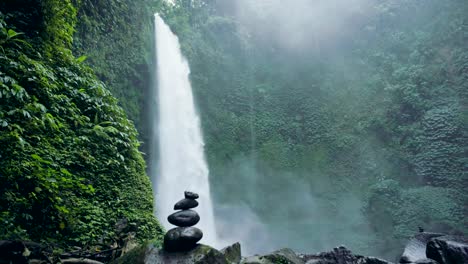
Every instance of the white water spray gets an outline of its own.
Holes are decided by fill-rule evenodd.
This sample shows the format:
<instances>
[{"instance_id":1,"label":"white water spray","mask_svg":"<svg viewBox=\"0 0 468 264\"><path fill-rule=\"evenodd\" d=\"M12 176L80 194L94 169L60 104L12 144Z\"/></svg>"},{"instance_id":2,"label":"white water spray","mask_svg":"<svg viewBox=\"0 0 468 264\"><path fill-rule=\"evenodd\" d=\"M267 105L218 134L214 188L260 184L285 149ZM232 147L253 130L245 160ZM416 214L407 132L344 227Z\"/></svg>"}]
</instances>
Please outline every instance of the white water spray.
<instances>
[{"instance_id":1,"label":"white water spray","mask_svg":"<svg viewBox=\"0 0 468 264\"><path fill-rule=\"evenodd\" d=\"M209 185L208 170L204 155L204 147L199 118L196 112L189 76L190 71L188 63L181 53L179 41L159 15L155 13L155 23L157 71L157 85L154 92L158 97L159 124L153 129L159 132L158 136L151 139L159 144L159 160L152 159L152 168L159 164L159 170L152 170L152 180L155 185L155 198L158 218L167 229L174 228L167 222L167 216L174 212L173 207L176 202L183 198L185 189L200 194L199 202L200 206L194 209L199 213L201 219L197 226L202 230L204 235L201 243L217 247L217 240ZM158 145L153 142L153 147Z\"/></svg>"}]
</instances>

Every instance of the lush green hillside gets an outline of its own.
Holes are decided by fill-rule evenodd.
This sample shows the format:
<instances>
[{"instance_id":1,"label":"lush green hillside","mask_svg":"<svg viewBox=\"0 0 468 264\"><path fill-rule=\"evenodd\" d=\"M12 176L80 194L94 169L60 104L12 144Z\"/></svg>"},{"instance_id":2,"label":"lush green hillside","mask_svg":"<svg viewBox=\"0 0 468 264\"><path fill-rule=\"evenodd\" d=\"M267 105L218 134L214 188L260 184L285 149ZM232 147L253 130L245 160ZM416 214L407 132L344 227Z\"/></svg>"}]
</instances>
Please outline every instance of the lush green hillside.
<instances>
[{"instance_id":1,"label":"lush green hillside","mask_svg":"<svg viewBox=\"0 0 468 264\"><path fill-rule=\"evenodd\" d=\"M349 1L321 1L325 6L308 6L311 1L293 0L288 5L280 1L178 0L173 6L158 0L115 1L111 0L8 0L0 2L0 144L0 232L4 238L18 238L74 245L90 245L115 239L120 231L114 225L122 219L128 219L127 232L135 232L140 239L159 237L161 230L152 214L152 198L138 139L148 143L154 113L148 113L148 105L155 103L149 95L152 66L152 12L158 10L178 36L191 67L191 78L202 123L216 208L245 208L256 216L252 221L261 226L244 246L261 250L287 246L307 253L344 244L361 253L379 254L392 259L400 250L399 246L421 226L430 231L468 233L467 129L468 51L467 21L468 5L465 0ZM218 220L233 227L219 231L225 235L239 231L236 221L249 217L247 213L218 213ZM269 237L260 244L261 232ZM363 4L358 8L347 3L352 2ZM338 4L336 10L325 3Z\"/></svg>"},{"instance_id":2,"label":"lush green hillside","mask_svg":"<svg viewBox=\"0 0 468 264\"><path fill-rule=\"evenodd\" d=\"M148 114L150 104L155 102L147 96L152 84L153 58L152 54L153 46L153 15L155 11L163 8L163 1L157 0L147 0L125 1L103 0L98 1L82 0L79 5L77 14L78 20L73 45L73 51L76 56L87 56L86 64L92 67L99 79L105 83L113 95L119 99L119 104L124 109L128 116L134 123L139 132L139 138L143 144L141 148L146 154L149 150L146 144L149 140L151 120L155 117Z\"/></svg>"},{"instance_id":3,"label":"lush green hillside","mask_svg":"<svg viewBox=\"0 0 468 264\"><path fill-rule=\"evenodd\" d=\"M270 2L279 4L277 13L258 7L251 11L244 4L236 11L236 3L224 1L177 1L176 7L164 14L182 41L182 45L191 65L191 76L202 118L213 188L218 206L246 204L257 214L272 236L270 242L279 247L285 243L300 250L317 250L343 243L365 253L380 254L392 258L398 253L400 244L421 226L428 230L455 233L468 231L466 158L467 154L466 113L468 73L467 20L468 4L464 1L367 1L366 11L358 10L344 26L337 15L314 20L314 9L306 9L303 20L291 16L275 21L278 14L283 15L291 8L300 18L302 10L295 10L294 4L303 5L307 1L295 1L289 5ZM292 21L307 22L307 27L293 27L287 33L280 31ZM306 32L304 42L293 42L293 36ZM343 28L333 36L332 22Z\"/></svg>"},{"instance_id":4,"label":"lush green hillside","mask_svg":"<svg viewBox=\"0 0 468 264\"><path fill-rule=\"evenodd\" d=\"M75 30L77 9L82 5L66 0L25 0L21 1L1 1L0 6L0 145L0 179L2 183L0 189L0 239L23 239L69 246L90 246L110 243L117 240L121 234L134 232L138 240L159 238L162 230L153 215L153 198L149 180L145 172L145 163L138 149L137 130L102 82L97 79L91 69L83 64L85 57L74 58L71 51L73 34Z\"/></svg>"}]
</instances>

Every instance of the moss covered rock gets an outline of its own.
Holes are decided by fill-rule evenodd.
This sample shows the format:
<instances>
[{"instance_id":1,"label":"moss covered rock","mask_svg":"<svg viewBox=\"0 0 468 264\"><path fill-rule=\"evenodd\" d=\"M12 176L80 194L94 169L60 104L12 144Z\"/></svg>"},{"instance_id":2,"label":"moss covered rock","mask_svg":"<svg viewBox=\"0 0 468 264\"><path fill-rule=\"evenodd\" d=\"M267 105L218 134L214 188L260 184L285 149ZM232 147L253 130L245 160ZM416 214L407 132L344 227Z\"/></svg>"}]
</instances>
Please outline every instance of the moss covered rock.
<instances>
[{"instance_id":1,"label":"moss covered rock","mask_svg":"<svg viewBox=\"0 0 468 264\"><path fill-rule=\"evenodd\" d=\"M199 245L190 251L182 252L168 252L161 248L152 244L149 244L138 248L116 261L117 264L133 263L138 264L214 264L228 264L223 254L219 251L209 246L203 245Z\"/></svg>"},{"instance_id":2,"label":"moss covered rock","mask_svg":"<svg viewBox=\"0 0 468 264\"><path fill-rule=\"evenodd\" d=\"M240 243L236 243L232 245L224 248L221 251L221 253L223 253L226 259L230 264L234 263L238 263L240 262L242 257L241 252L241 247Z\"/></svg>"},{"instance_id":3,"label":"moss covered rock","mask_svg":"<svg viewBox=\"0 0 468 264\"><path fill-rule=\"evenodd\" d=\"M293 250L286 248L285 248L273 252L269 254L261 256L256 256L248 257L242 260L241 264L304 264L305 262L300 258L299 258Z\"/></svg>"}]
</instances>

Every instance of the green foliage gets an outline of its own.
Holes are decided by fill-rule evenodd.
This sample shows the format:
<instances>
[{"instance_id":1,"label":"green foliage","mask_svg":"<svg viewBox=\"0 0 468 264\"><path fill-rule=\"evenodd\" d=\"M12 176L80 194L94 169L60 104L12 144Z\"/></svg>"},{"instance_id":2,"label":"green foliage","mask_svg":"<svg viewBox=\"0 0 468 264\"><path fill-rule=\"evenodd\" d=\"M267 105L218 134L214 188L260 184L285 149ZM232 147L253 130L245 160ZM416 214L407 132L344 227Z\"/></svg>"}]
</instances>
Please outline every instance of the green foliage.
<instances>
[{"instance_id":1,"label":"green foliage","mask_svg":"<svg viewBox=\"0 0 468 264\"><path fill-rule=\"evenodd\" d=\"M458 224L462 222L464 217L463 212L463 206L458 199L456 189L437 187L425 186L423 187L413 188L403 191L401 198L403 202L395 213L394 217L396 221L396 231L395 236L405 238L413 234L417 224L424 227L429 230L436 230L441 228L445 228L450 232L456 231L461 232L463 227Z\"/></svg>"},{"instance_id":2,"label":"green foliage","mask_svg":"<svg viewBox=\"0 0 468 264\"><path fill-rule=\"evenodd\" d=\"M45 1L41 1L45 27L42 33L42 37L44 41L44 46L46 55L53 56L58 56L63 59L67 59L71 57L71 47L73 38L73 34L76 21L76 10L71 1L72 0L49 0Z\"/></svg>"},{"instance_id":3,"label":"green foliage","mask_svg":"<svg viewBox=\"0 0 468 264\"><path fill-rule=\"evenodd\" d=\"M137 131L102 82L98 81L90 69L81 64L85 57L75 59L71 54L70 48L75 18L74 6L68 1L41 1L45 26L39 39L33 35L16 33L15 27L19 25L26 28L22 23L15 24L12 13L2 15L0 19L1 30L0 81L0 176L2 183L0 190L0 226L1 239L26 239L57 244L61 246L90 246L114 241L119 235L115 225L121 218L129 222L126 232L135 232L138 239L144 240L160 236L162 230L153 215L153 198L142 155L138 150ZM14 10L5 3L4 10Z\"/></svg>"},{"instance_id":4,"label":"green foliage","mask_svg":"<svg viewBox=\"0 0 468 264\"><path fill-rule=\"evenodd\" d=\"M384 234L387 236L381 236L375 243L381 248L387 247L396 256L399 252L395 248L394 244L398 241L402 244L406 242L408 238L414 234L418 227L423 227L427 230L444 230L444 232L457 233L461 233L465 231L460 223L464 222L463 201L458 190L452 186L452 188L436 187L427 186L404 189L395 181L391 180L385 180L371 187L368 199L368 203L365 208L366 214L372 220L372 229L378 234Z\"/></svg>"},{"instance_id":5,"label":"green foliage","mask_svg":"<svg viewBox=\"0 0 468 264\"><path fill-rule=\"evenodd\" d=\"M215 200L229 204L244 203L250 205L268 226L280 226L286 222L299 226L301 217L294 218L294 196L288 191L309 193L320 207L309 225L326 221L336 224L325 236L330 238L354 228L355 232L338 242L392 258L399 253L399 245L422 224L427 230L453 233L466 232L467 196L463 190L467 188L466 165L467 136L466 132L467 71L466 20L468 5L462 1L432 1L421 3L417 1L369 1L371 13L361 14L362 20L356 30L339 40L338 44L325 42L288 51L271 36L276 30L261 32L245 27L234 11L229 11L230 1L206 1L206 6L197 2L179 0L172 9L163 10L164 17L181 41L182 48L190 63L192 83L200 111ZM356 207L347 205L350 196L357 198L363 206L348 214L342 213ZM280 203L288 210L264 210ZM360 221L362 226L369 225L372 233L362 238L367 231L355 223ZM354 217L362 212L365 219ZM313 246L324 247L323 242Z\"/></svg>"},{"instance_id":6,"label":"green foliage","mask_svg":"<svg viewBox=\"0 0 468 264\"><path fill-rule=\"evenodd\" d=\"M163 1L154 0L119 1L109 0L81 0L78 6L78 22L74 36L73 51L77 56L86 55L85 63L91 66L96 74L107 86L115 97L119 100L119 104L134 123L140 133L140 139L147 143L150 132L145 111L150 102L145 95L149 93L151 85L153 31L153 14Z\"/></svg>"},{"instance_id":7,"label":"green foliage","mask_svg":"<svg viewBox=\"0 0 468 264\"><path fill-rule=\"evenodd\" d=\"M37 239L83 245L116 237L114 224L123 217L130 223L127 231L136 231L140 240L159 235L161 230L152 216L152 200L136 133L115 100L84 64L92 66L98 76L109 88L147 140L149 130L144 121L152 68L152 12L159 10L181 41L181 46L191 65L191 78L201 115L213 187L217 202L249 204L266 224L306 236L299 219L315 219L304 224L340 241L326 240L333 245L326 245L314 231L308 237L318 237L316 247L334 246L338 243L346 243L363 251L381 252L390 258L397 254L395 248L421 225L428 230L454 233L467 232L466 155L467 148L466 109L468 90L466 16L468 6L462 1L370 1L372 12L364 14L357 30L342 38L342 45L329 45L321 43L296 51L286 50L267 32L256 34L235 17L231 1L199 1L177 0L173 6L157 0L120 1L104 0L94 1L22 0L20 5L7 0L0 3L3 14L0 23L0 139L0 176L5 184L1 188L0 219L5 237ZM308 201L315 206L312 216L305 214L303 204L289 203L276 210L265 210L272 205L297 200ZM291 247L299 247L304 240L291 239ZM298 220L294 227L286 225L291 219ZM80 58L72 57L70 49Z\"/></svg>"}]
</instances>

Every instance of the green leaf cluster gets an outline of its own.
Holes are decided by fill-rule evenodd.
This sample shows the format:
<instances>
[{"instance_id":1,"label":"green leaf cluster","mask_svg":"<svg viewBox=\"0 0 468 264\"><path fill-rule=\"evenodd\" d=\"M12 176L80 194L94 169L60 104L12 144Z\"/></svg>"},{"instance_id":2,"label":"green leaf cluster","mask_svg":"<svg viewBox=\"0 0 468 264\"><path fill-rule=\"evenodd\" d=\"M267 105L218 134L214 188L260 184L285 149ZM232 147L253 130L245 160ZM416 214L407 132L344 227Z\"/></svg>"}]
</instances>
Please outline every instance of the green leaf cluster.
<instances>
[{"instance_id":1,"label":"green leaf cluster","mask_svg":"<svg viewBox=\"0 0 468 264\"><path fill-rule=\"evenodd\" d=\"M462 1L368 1L370 12L360 15L356 27L334 41L322 40L305 47L286 49L274 36L278 28L271 26L268 31L252 29L245 25L229 1L190 1L178 0L172 8L163 10L162 14L180 40L191 67L191 79L202 122L215 200L222 204L248 204L274 232L282 228L294 236L289 246L321 249L344 243L364 253L380 254L391 259L398 254L399 245L421 225L429 231L467 233L467 189L466 156L468 143L466 111L468 86L466 16L468 5ZM306 218L304 208L295 203L298 192L312 196L311 206L315 213L305 225L300 219ZM302 232L318 226L317 231L304 240L305 233L292 234L295 227ZM282 208L270 209L273 204L281 204Z\"/></svg>"},{"instance_id":2,"label":"green leaf cluster","mask_svg":"<svg viewBox=\"0 0 468 264\"><path fill-rule=\"evenodd\" d=\"M74 58L70 51L76 12L72 2L49 0L34 2L42 10L36 16L22 13L25 6L17 7L15 2L1 2L0 10L8 12L0 15L0 143L0 224L0 239L29 239L35 241L56 244L63 247L74 246L95 246L114 242L120 235L116 224L124 218L128 223L124 232L135 232L139 241L160 237L162 230L153 214L153 199L149 180L145 172L145 163L138 149L137 131L105 86L83 62L85 57ZM43 21L40 32L31 32L28 27L34 28L36 19ZM24 30L25 34L20 34L18 30Z\"/></svg>"},{"instance_id":3,"label":"green leaf cluster","mask_svg":"<svg viewBox=\"0 0 468 264\"><path fill-rule=\"evenodd\" d=\"M152 55L153 45L153 14L162 6L164 1L158 0L117 1L113 0L81 0L77 7L78 22L73 37L73 53L78 56L87 55L84 63L92 67L98 78L104 82L115 97L119 100L119 104L125 111L130 120L132 120L140 133L140 140L148 143L151 129L148 120L152 118L146 114L152 102L148 96L152 83L153 59ZM149 151L145 145L141 147L144 152Z\"/></svg>"}]
</instances>

